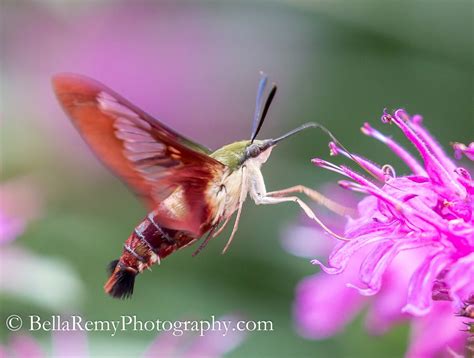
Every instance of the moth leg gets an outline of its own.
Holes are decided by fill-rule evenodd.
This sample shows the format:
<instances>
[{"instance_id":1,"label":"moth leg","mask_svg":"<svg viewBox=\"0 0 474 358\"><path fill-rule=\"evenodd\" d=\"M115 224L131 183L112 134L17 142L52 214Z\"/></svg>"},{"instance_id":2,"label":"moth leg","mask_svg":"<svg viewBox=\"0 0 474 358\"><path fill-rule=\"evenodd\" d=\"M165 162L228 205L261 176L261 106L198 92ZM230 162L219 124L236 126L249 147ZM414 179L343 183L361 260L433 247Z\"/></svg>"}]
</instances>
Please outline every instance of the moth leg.
<instances>
[{"instance_id":1,"label":"moth leg","mask_svg":"<svg viewBox=\"0 0 474 358\"><path fill-rule=\"evenodd\" d=\"M226 219L222 226L214 233L213 232L212 238L214 238L220 235L225 228L229 222L232 216L233 215L229 215Z\"/></svg>"},{"instance_id":2,"label":"moth leg","mask_svg":"<svg viewBox=\"0 0 474 358\"><path fill-rule=\"evenodd\" d=\"M192 255L193 257L200 253L201 250L205 248L210 240L220 235L225 228L229 222L232 216L233 215L229 215L221 227L216 231L215 231L219 223L219 222L213 227L211 229L205 239L198 248Z\"/></svg>"},{"instance_id":3,"label":"moth leg","mask_svg":"<svg viewBox=\"0 0 474 358\"><path fill-rule=\"evenodd\" d=\"M247 185L246 166L242 166L242 179L241 190L239 200L239 205L237 211L237 213L232 232L225 246L222 251L223 255L227 250L231 243L237 231L243 205L245 198L247 195Z\"/></svg>"},{"instance_id":4,"label":"moth leg","mask_svg":"<svg viewBox=\"0 0 474 358\"><path fill-rule=\"evenodd\" d=\"M306 187L302 185L297 185L292 187L280 190L267 193L267 196L276 197L283 197L288 194L297 193L301 193L305 195L311 199L319 204L324 206L335 213L342 216L347 215L355 216L356 212L354 209L346 207L338 203L333 201L317 191L313 189Z\"/></svg>"},{"instance_id":5,"label":"moth leg","mask_svg":"<svg viewBox=\"0 0 474 358\"><path fill-rule=\"evenodd\" d=\"M285 202L296 202L309 218L315 221L327 232L336 238L343 241L348 241L350 240L335 233L326 226L316 215L309 206L305 203L299 198L295 196L282 196L271 196L267 194L263 176L259 173L260 175L256 174L253 178L250 188L250 194L252 198L257 205L266 205L279 204Z\"/></svg>"},{"instance_id":6,"label":"moth leg","mask_svg":"<svg viewBox=\"0 0 474 358\"><path fill-rule=\"evenodd\" d=\"M296 196L282 197L260 196L259 198L258 195L256 200L254 200L257 205L263 204L264 205L268 205L277 204L285 202L293 202L297 203L309 218L315 221L327 232L336 238L343 241L350 241L346 238L337 234L327 227L315 214L309 206Z\"/></svg>"},{"instance_id":7,"label":"moth leg","mask_svg":"<svg viewBox=\"0 0 474 358\"><path fill-rule=\"evenodd\" d=\"M296 196L280 197L273 197L268 195L262 196L257 196L253 199L257 205L268 205L277 204L285 202L293 202L297 203L309 218L313 220L317 220L316 216L309 206Z\"/></svg>"},{"instance_id":8,"label":"moth leg","mask_svg":"<svg viewBox=\"0 0 474 358\"><path fill-rule=\"evenodd\" d=\"M217 226L213 226L208 233L208 234L204 240L200 245L194 252L192 255L193 257L200 253L207 245L210 240L210 239L214 237L213 234Z\"/></svg>"}]
</instances>

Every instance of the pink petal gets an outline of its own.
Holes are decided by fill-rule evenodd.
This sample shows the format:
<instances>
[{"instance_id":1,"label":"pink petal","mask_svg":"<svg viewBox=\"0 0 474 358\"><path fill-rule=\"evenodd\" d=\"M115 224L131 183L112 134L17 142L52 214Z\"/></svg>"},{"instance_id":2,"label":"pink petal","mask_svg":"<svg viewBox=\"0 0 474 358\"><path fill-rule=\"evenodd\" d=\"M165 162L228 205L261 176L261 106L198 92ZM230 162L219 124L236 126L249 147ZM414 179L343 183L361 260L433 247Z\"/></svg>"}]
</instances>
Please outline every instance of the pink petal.
<instances>
[{"instance_id":1,"label":"pink petal","mask_svg":"<svg viewBox=\"0 0 474 358\"><path fill-rule=\"evenodd\" d=\"M53 342L53 356L58 358L61 357L67 358L72 356L83 357L88 357L87 338L85 333L81 331L60 331L58 332L53 332L52 338Z\"/></svg>"},{"instance_id":2,"label":"pink petal","mask_svg":"<svg viewBox=\"0 0 474 358\"><path fill-rule=\"evenodd\" d=\"M474 161L474 142L471 142L468 147L464 144L460 143L454 143L453 146L455 158L459 160L462 158L462 154L463 154L469 159L473 161Z\"/></svg>"},{"instance_id":3,"label":"pink petal","mask_svg":"<svg viewBox=\"0 0 474 358\"><path fill-rule=\"evenodd\" d=\"M394 256L398 254L398 248L392 241L388 241L379 244L375 247L372 250L367 256L363 262L360 269L360 280L373 290L374 294L378 292L380 289L382 281L382 277L386 269L391 262Z\"/></svg>"},{"instance_id":4,"label":"pink petal","mask_svg":"<svg viewBox=\"0 0 474 358\"><path fill-rule=\"evenodd\" d=\"M402 118L407 116L405 110L397 110L391 120L394 123L401 129L404 134L418 150L424 161L425 167L428 174L434 183L445 187L445 192L454 192L460 194L464 194L464 188L459 185L453 177L454 168L452 171L447 169L440 161L430 150L429 144L422 140L419 136Z\"/></svg>"},{"instance_id":5,"label":"pink petal","mask_svg":"<svg viewBox=\"0 0 474 358\"><path fill-rule=\"evenodd\" d=\"M297 287L294 308L294 314L298 330L302 336L312 339L321 339L326 338L335 334L342 330L346 324L350 322L361 308L364 300L357 292L346 287L346 283L354 278L354 274L348 270L342 274L334 276L329 276L322 274L318 274L304 279Z\"/></svg>"},{"instance_id":6,"label":"pink petal","mask_svg":"<svg viewBox=\"0 0 474 358\"><path fill-rule=\"evenodd\" d=\"M179 347L184 346L189 335L189 333L185 333L181 336L175 335L170 331L166 331L158 335L143 354L143 358L166 357L170 357L177 356L180 351Z\"/></svg>"},{"instance_id":7,"label":"pink petal","mask_svg":"<svg viewBox=\"0 0 474 358\"><path fill-rule=\"evenodd\" d=\"M10 217L6 216L0 209L0 244L5 244L14 240L24 231L25 225L24 220L18 218Z\"/></svg>"},{"instance_id":8,"label":"pink petal","mask_svg":"<svg viewBox=\"0 0 474 358\"><path fill-rule=\"evenodd\" d=\"M414 131L426 144L429 150L433 153L443 166L448 172L452 173L456 167L451 158L447 156L445 152L441 146L434 137L430 134L428 130L421 125L421 121L414 119L416 120L408 121L409 125Z\"/></svg>"},{"instance_id":9,"label":"pink petal","mask_svg":"<svg viewBox=\"0 0 474 358\"><path fill-rule=\"evenodd\" d=\"M383 277L383 284L379 293L373 299L372 304L369 309L366 321L366 326L370 333L381 334L389 330L392 325L402 320L409 319L410 315L402 312L402 308L407 304L407 294L409 282L412 275L423 261L430 248L422 248L416 250L402 251L391 263Z\"/></svg>"},{"instance_id":10,"label":"pink petal","mask_svg":"<svg viewBox=\"0 0 474 358\"><path fill-rule=\"evenodd\" d=\"M375 138L388 146L398 157L402 159L405 163L415 174L420 175L426 175L426 172L423 168L413 156L400 145L390 137L387 137L378 131L371 127L369 123L365 123L361 130L365 135L371 136Z\"/></svg>"},{"instance_id":11,"label":"pink petal","mask_svg":"<svg viewBox=\"0 0 474 358\"><path fill-rule=\"evenodd\" d=\"M200 358L204 357L209 358L217 358L222 357L233 350L240 345L247 335L247 332L243 331L235 330L230 329L225 336L222 331L214 331L210 330L204 333L202 337L198 336L193 340L182 356L184 358ZM228 316L219 317L218 320L223 321L228 321L232 322L231 325L243 319L240 317L230 315Z\"/></svg>"},{"instance_id":12,"label":"pink petal","mask_svg":"<svg viewBox=\"0 0 474 358\"><path fill-rule=\"evenodd\" d=\"M468 255L459 259L452 265L448 271L444 280L447 284L450 289L451 296L455 297L457 301L466 301L474 295L474 252Z\"/></svg>"},{"instance_id":13,"label":"pink petal","mask_svg":"<svg viewBox=\"0 0 474 358\"><path fill-rule=\"evenodd\" d=\"M428 315L414 319L411 331L410 344L406 356L408 358L433 357L449 357L449 351L456 352L462 354L464 350L464 345L467 339L468 333L462 331L465 327L462 322L462 320L455 316L450 302L437 301L433 306L432 310Z\"/></svg>"},{"instance_id":14,"label":"pink petal","mask_svg":"<svg viewBox=\"0 0 474 358\"><path fill-rule=\"evenodd\" d=\"M383 238L377 237L359 237L343 243L339 244L330 256L329 261L330 267L335 268L339 270L344 270L352 256L366 246L376 242L382 242L388 240Z\"/></svg>"},{"instance_id":15,"label":"pink petal","mask_svg":"<svg viewBox=\"0 0 474 358\"><path fill-rule=\"evenodd\" d=\"M407 312L417 316L421 316L429 313L433 302L432 297L432 289L434 280L443 269L450 263L451 259L445 255L444 251L434 253L427 257L423 263L412 276L408 290L408 296L407 305L403 308L403 312Z\"/></svg>"},{"instance_id":16,"label":"pink petal","mask_svg":"<svg viewBox=\"0 0 474 358\"><path fill-rule=\"evenodd\" d=\"M10 347L11 353L12 351L14 357L21 358L40 358L45 356L41 347L31 336L20 334L11 337Z\"/></svg>"},{"instance_id":17,"label":"pink petal","mask_svg":"<svg viewBox=\"0 0 474 358\"><path fill-rule=\"evenodd\" d=\"M326 255L330 252L334 244L332 240L328 240L328 237L325 231L320 227L300 225L292 225L282 233L282 245L285 249L287 251L293 255L307 258Z\"/></svg>"}]
</instances>

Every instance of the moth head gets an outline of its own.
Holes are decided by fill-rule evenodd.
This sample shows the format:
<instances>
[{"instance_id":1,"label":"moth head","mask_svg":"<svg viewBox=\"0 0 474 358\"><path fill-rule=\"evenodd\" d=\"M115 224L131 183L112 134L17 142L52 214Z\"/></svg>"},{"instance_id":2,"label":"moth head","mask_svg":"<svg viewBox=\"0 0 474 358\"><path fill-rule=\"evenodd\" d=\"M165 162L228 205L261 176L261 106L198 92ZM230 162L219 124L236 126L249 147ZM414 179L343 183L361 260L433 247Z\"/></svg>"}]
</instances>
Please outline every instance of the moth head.
<instances>
[{"instance_id":1,"label":"moth head","mask_svg":"<svg viewBox=\"0 0 474 358\"><path fill-rule=\"evenodd\" d=\"M252 142L249 142L245 149L244 154L243 161L250 160L248 159L253 159L257 161L261 164L265 163L268 159L270 155L274 145L271 145L271 140L256 140Z\"/></svg>"},{"instance_id":2,"label":"moth head","mask_svg":"<svg viewBox=\"0 0 474 358\"><path fill-rule=\"evenodd\" d=\"M282 141L306 129L311 128L319 126L315 123L309 122L311 123L306 123L280 136L275 139L257 140L248 143L245 149L244 156L244 160L252 158L258 159L257 160L262 163L265 163L269 157L273 148Z\"/></svg>"}]
</instances>

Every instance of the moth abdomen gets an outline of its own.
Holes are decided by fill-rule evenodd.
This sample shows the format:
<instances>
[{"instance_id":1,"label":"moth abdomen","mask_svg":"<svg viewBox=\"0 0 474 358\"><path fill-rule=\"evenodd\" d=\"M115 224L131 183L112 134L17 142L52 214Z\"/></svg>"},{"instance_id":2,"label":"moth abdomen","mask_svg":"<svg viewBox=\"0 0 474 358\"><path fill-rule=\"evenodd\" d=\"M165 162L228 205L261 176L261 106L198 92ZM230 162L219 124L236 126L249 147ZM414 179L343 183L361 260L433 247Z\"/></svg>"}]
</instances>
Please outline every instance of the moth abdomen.
<instances>
[{"instance_id":1,"label":"moth abdomen","mask_svg":"<svg viewBox=\"0 0 474 358\"><path fill-rule=\"evenodd\" d=\"M161 262L159 261L177 250L193 243L197 238L181 231L173 230L160 226L156 222L152 212L136 227L123 246L123 251L120 258L111 262L108 267L109 274L110 276L104 287L105 292L116 298L128 298L133 294L133 290L135 279L137 275L153 265Z\"/></svg>"}]
</instances>

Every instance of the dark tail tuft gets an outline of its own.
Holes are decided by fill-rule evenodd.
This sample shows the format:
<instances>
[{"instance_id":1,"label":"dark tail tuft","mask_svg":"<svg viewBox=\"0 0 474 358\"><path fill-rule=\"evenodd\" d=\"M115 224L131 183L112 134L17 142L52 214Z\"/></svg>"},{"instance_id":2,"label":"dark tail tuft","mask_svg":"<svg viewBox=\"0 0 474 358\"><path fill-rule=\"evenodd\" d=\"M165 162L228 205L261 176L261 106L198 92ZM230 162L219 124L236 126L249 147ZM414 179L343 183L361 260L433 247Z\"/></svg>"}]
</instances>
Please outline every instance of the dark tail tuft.
<instances>
[{"instance_id":1,"label":"dark tail tuft","mask_svg":"<svg viewBox=\"0 0 474 358\"><path fill-rule=\"evenodd\" d=\"M117 260L114 260L110 262L107 266L107 271L110 277L110 275L114 272L116 267L119 262L118 258Z\"/></svg>"},{"instance_id":2,"label":"dark tail tuft","mask_svg":"<svg viewBox=\"0 0 474 358\"><path fill-rule=\"evenodd\" d=\"M109 279L106 283L104 287L104 291L115 298L125 299L131 297L133 293L135 278L138 272L134 269L130 267L125 267L121 266L118 262L113 261L109 266L110 267L114 264L114 268Z\"/></svg>"}]
</instances>

